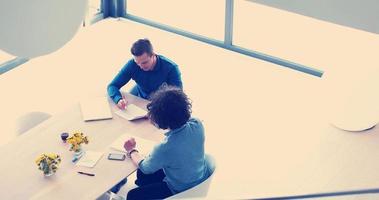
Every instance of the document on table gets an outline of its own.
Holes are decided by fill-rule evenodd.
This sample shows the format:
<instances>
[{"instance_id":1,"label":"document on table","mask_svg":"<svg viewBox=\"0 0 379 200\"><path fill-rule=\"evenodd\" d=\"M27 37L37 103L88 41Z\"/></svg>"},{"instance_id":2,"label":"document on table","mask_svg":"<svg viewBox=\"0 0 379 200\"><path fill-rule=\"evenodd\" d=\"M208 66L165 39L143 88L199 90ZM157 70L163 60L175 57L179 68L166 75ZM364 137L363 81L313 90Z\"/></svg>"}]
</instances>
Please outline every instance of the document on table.
<instances>
[{"instance_id":1,"label":"document on table","mask_svg":"<svg viewBox=\"0 0 379 200\"><path fill-rule=\"evenodd\" d=\"M139 107L133 104L128 104L125 110L119 110L115 112L118 115L130 121L138 119L145 118L147 117L147 111L146 111Z\"/></svg>"},{"instance_id":2,"label":"document on table","mask_svg":"<svg viewBox=\"0 0 379 200\"><path fill-rule=\"evenodd\" d=\"M83 119L86 121L100 120L107 119L112 119L112 115L107 98L105 97L97 97L99 98L86 99L81 101L80 104Z\"/></svg>"},{"instance_id":3,"label":"document on table","mask_svg":"<svg viewBox=\"0 0 379 200\"><path fill-rule=\"evenodd\" d=\"M103 155L103 152L87 151L85 153L76 164L78 166L90 167L91 168L95 166L96 164L100 159Z\"/></svg>"},{"instance_id":4,"label":"document on table","mask_svg":"<svg viewBox=\"0 0 379 200\"><path fill-rule=\"evenodd\" d=\"M110 147L115 150L120 151L126 153L126 151L124 148L124 142L133 137L135 139L136 143L136 148L141 154L146 155L147 155L153 150L154 146L158 144L157 142L152 141L148 140L138 137L127 134L124 134L122 135L112 143Z\"/></svg>"}]
</instances>

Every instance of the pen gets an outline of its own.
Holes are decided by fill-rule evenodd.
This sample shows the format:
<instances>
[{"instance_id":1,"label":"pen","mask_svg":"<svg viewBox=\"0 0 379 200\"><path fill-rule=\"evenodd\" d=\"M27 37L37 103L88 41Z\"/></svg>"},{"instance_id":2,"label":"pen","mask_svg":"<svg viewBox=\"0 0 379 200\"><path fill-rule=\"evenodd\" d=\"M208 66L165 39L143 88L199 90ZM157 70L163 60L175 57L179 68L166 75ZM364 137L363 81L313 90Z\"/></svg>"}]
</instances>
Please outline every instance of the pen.
<instances>
[{"instance_id":1,"label":"pen","mask_svg":"<svg viewBox=\"0 0 379 200\"><path fill-rule=\"evenodd\" d=\"M79 175L80 174L91 176L95 176L95 174L89 173L78 171Z\"/></svg>"},{"instance_id":2,"label":"pen","mask_svg":"<svg viewBox=\"0 0 379 200\"><path fill-rule=\"evenodd\" d=\"M75 156L74 157L72 160L73 163L79 160L83 155L84 154L79 154L81 155Z\"/></svg>"},{"instance_id":3,"label":"pen","mask_svg":"<svg viewBox=\"0 0 379 200\"><path fill-rule=\"evenodd\" d=\"M76 162L79 158L78 157L74 157L72 160L72 162Z\"/></svg>"}]
</instances>

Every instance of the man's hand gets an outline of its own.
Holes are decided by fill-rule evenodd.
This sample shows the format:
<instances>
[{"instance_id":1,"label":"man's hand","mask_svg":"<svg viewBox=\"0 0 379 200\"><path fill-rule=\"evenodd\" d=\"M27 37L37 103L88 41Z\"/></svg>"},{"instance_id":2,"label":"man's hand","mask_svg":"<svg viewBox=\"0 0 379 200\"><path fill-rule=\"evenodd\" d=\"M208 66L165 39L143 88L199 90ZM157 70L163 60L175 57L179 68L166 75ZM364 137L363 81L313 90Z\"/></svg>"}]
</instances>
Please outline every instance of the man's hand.
<instances>
[{"instance_id":1,"label":"man's hand","mask_svg":"<svg viewBox=\"0 0 379 200\"><path fill-rule=\"evenodd\" d=\"M135 149L136 145L136 142L134 138L131 138L124 143L124 147L127 152L132 151L130 150Z\"/></svg>"},{"instance_id":2,"label":"man's hand","mask_svg":"<svg viewBox=\"0 0 379 200\"><path fill-rule=\"evenodd\" d=\"M124 97L118 101L117 106L119 109L124 110L126 109L127 101Z\"/></svg>"}]
</instances>

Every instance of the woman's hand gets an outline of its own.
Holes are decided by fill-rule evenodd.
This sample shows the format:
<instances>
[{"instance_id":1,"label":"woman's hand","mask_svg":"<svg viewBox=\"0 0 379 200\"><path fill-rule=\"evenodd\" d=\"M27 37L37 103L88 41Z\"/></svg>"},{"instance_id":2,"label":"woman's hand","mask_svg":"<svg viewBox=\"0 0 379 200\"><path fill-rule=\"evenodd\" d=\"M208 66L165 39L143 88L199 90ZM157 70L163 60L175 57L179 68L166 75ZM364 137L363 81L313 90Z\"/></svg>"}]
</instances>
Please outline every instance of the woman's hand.
<instances>
[{"instance_id":1,"label":"woman's hand","mask_svg":"<svg viewBox=\"0 0 379 200\"><path fill-rule=\"evenodd\" d=\"M132 151L130 150L135 149L136 145L136 142L134 138L131 138L124 143L124 147L127 152Z\"/></svg>"}]
</instances>

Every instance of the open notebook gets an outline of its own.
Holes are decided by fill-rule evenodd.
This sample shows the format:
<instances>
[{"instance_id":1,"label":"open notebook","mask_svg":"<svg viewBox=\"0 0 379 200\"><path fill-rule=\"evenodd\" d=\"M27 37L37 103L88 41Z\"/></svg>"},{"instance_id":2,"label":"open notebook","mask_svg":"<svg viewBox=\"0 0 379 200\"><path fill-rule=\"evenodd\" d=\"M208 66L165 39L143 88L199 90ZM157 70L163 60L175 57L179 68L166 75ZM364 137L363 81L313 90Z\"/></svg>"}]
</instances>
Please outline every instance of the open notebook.
<instances>
[{"instance_id":1,"label":"open notebook","mask_svg":"<svg viewBox=\"0 0 379 200\"><path fill-rule=\"evenodd\" d=\"M137 148L139 152L144 155L147 155L153 150L154 146L158 144L159 143L155 142L138 137L127 134L123 134L112 143L110 147L115 150L126 153L126 149L125 151L124 146L125 141L133 137L135 139L136 143L136 150Z\"/></svg>"},{"instance_id":2,"label":"open notebook","mask_svg":"<svg viewBox=\"0 0 379 200\"><path fill-rule=\"evenodd\" d=\"M147 111L144 110L137 106L133 104L128 104L125 110L119 110L115 112L118 115L130 121L139 119L146 118L147 116Z\"/></svg>"},{"instance_id":3,"label":"open notebook","mask_svg":"<svg viewBox=\"0 0 379 200\"><path fill-rule=\"evenodd\" d=\"M81 110L84 122L85 121L100 120L107 119L111 119L112 117L112 113L111 113L107 97L96 97L98 98L94 98L83 100L80 102Z\"/></svg>"},{"instance_id":4,"label":"open notebook","mask_svg":"<svg viewBox=\"0 0 379 200\"><path fill-rule=\"evenodd\" d=\"M103 155L103 152L90 151L86 151L82 157L79 160L76 164L78 166L90 167L91 168L95 166L96 164L100 159Z\"/></svg>"}]
</instances>

